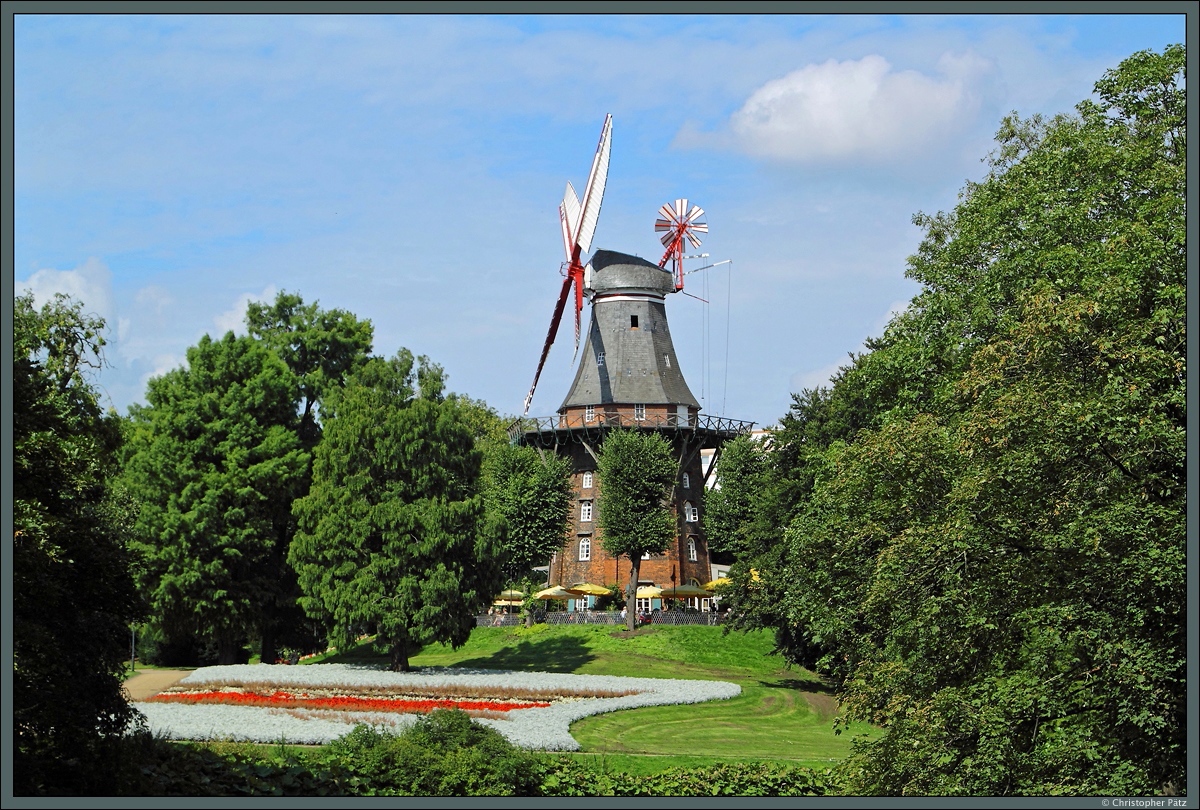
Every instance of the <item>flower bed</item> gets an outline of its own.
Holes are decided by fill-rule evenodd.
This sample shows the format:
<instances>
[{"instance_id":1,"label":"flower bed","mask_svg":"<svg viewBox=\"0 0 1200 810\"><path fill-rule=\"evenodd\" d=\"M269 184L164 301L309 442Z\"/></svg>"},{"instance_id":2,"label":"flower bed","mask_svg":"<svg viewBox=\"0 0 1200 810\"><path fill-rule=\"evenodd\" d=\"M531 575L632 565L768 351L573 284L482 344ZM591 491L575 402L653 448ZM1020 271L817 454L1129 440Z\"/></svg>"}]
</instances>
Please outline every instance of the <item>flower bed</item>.
<instances>
[{"instance_id":1,"label":"flower bed","mask_svg":"<svg viewBox=\"0 0 1200 810\"><path fill-rule=\"evenodd\" d=\"M188 675L174 688L138 705L152 731L174 739L201 740L231 739L264 743L325 744L342 735L358 723L395 728L411 723L419 713L452 706L469 710L480 722L496 728L518 746L546 750L578 750L578 743L568 734L571 722L591 715L644 706L701 702L734 697L742 691L736 683L438 668L399 674L371 667L336 664L301 666L240 665L201 668Z\"/></svg>"}]
</instances>

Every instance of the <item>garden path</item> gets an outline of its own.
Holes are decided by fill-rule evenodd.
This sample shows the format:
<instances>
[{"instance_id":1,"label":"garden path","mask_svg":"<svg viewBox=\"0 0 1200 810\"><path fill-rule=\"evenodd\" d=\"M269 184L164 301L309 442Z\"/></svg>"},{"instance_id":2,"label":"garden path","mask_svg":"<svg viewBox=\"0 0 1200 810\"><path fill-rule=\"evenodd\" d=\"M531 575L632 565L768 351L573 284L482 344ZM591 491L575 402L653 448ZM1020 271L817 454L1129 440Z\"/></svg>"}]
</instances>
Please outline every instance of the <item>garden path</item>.
<instances>
[{"instance_id":1,"label":"garden path","mask_svg":"<svg viewBox=\"0 0 1200 810\"><path fill-rule=\"evenodd\" d=\"M124 686L132 701L144 700L157 694L173 685L189 673L189 670L162 670L157 669L141 671L126 680Z\"/></svg>"}]
</instances>

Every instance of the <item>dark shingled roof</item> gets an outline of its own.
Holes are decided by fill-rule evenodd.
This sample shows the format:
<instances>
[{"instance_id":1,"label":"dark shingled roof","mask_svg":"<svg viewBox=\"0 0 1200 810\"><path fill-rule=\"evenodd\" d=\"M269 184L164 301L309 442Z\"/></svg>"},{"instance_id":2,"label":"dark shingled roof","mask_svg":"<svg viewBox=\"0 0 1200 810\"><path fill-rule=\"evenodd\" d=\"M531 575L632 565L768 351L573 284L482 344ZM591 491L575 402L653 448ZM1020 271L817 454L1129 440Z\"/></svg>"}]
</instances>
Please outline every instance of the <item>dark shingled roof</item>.
<instances>
[{"instance_id":1,"label":"dark shingled roof","mask_svg":"<svg viewBox=\"0 0 1200 810\"><path fill-rule=\"evenodd\" d=\"M572 388L560 408L584 405L622 404L682 404L699 409L700 405L689 389L680 370L669 330L662 296L675 290L671 273L642 258L600 249L593 256L590 290L594 293L591 320L587 340ZM622 295L649 295L649 300L613 300L608 297ZM636 316L637 328L631 325Z\"/></svg>"}]
</instances>

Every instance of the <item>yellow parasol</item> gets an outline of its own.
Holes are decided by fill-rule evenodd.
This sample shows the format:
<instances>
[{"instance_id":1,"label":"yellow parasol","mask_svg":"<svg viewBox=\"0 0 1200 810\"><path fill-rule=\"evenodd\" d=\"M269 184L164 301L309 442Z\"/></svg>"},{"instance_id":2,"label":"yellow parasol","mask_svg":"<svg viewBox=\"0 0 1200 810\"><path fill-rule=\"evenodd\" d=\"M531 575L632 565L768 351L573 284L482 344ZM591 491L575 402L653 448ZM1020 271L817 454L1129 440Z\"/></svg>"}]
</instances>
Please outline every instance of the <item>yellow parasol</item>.
<instances>
[{"instance_id":1,"label":"yellow parasol","mask_svg":"<svg viewBox=\"0 0 1200 810\"><path fill-rule=\"evenodd\" d=\"M710 592L703 588L693 585L688 584L662 590L662 597L672 599L698 597L706 597L710 596Z\"/></svg>"},{"instance_id":2,"label":"yellow parasol","mask_svg":"<svg viewBox=\"0 0 1200 810\"><path fill-rule=\"evenodd\" d=\"M542 590L535 594L535 598L542 600L568 600L576 598L577 594L572 593L560 586L555 586Z\"/></svg>"},{"instance_id":3,"label":"yellow parasol","mask_svg":"<svg viewBox=\"0 0 1200 810\"><path fill-rule=\"evenodd\" d=\"M644 586L638 588L636 592L636 599L644 599L661 598L663 594L663 590L655 586Z\"/></svg>"},{"instance_id":4,"label":"yellow parasol","mask_svg":"<svg viewBox=\"0 0 1200 810\"><path fill-rule=\"evenodd\" d=\"M586 583L577 583L566 589L573 594L578 595L583 595L606 596L611 594L611 590L602 586L584 582Z\"/></svg>"}]
</instances>

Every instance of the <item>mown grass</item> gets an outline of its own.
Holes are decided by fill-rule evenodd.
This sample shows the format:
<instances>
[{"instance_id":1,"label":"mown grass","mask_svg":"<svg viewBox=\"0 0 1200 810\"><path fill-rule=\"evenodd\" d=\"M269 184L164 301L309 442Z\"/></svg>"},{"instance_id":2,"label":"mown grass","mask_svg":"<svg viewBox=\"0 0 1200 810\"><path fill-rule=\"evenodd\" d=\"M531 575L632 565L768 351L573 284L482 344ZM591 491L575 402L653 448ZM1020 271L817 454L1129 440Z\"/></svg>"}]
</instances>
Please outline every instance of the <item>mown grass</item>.
<instances>
[{"instance_id":1,"label":"mown grass","mask_svg":"<svg viewBox=\"0 0 1200 810\"><path fill-rule=\"evenodd\" d=\"M608 626L542 626L530 628L477 628L464 646L456 650L446 645L430 645L410 660L413 665L651 677L726 680L742 685L743 694L730 700L700 704L651 707L589 717L572 725L571 734L579 741L589 766L633 774L654 774L671 767L705 767L717 762L757 760L824 769L849 754L852 737L872 731L866 724L853 724L842 734L834 734L833 721L838 707L829 689L807 670L787 667L782 657L771 654L772 640L767 632L725 634L722 628L699 626L651 626L631 635ZM367 644L320 659L331 662L359 663L384 661Z\"/></svg>"}]
</instances>

